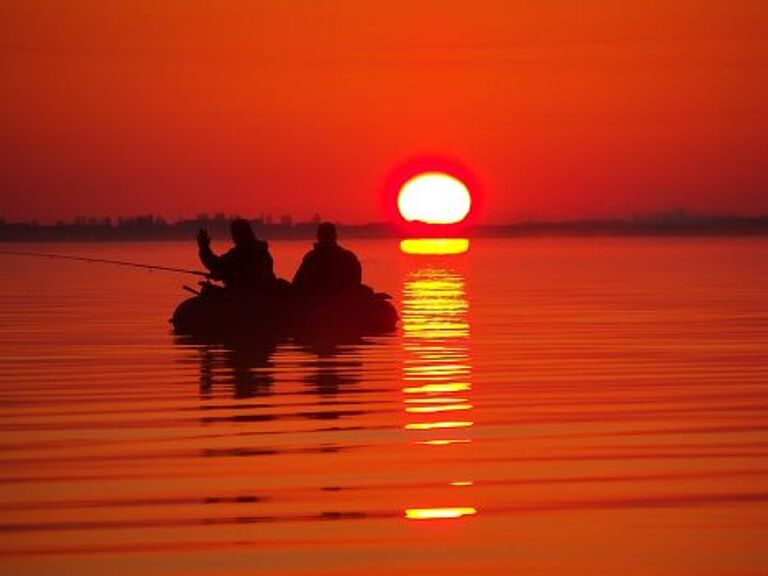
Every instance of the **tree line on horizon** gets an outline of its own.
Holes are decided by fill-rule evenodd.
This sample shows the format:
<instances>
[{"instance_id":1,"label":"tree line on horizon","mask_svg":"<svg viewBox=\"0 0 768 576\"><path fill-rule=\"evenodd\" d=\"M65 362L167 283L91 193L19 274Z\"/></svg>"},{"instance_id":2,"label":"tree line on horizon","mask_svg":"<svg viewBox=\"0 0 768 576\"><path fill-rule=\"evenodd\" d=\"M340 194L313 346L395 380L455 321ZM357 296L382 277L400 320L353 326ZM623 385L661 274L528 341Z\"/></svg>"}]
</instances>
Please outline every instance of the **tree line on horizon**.
<instances>
[{"instance_id":1,"label":"tree line on horizon","mask_svg":"<svg viewBox=\"0 0 768 576\"><path fill-rule=\"evenodd\" d=\"M671 211L639 214L626 218L602 218L574 220L538 220L528 219L505 224L477 224L467 231L473 236L555 234L587 235L592 234L638 235L663 234L699 234L768 235L768 214L753 216L722 214L698 214L677 209ZM11 222L0 219L0 241L117 240L171 240L192 238L200 228L207 228L214 238L228 237L229 221L240 216L218 213L212 216L201 214L193 218L181 218L173 221L151 214L117 218L81 216L69 221L60 220L52 224L42 224L34 221L24 222ZM295 222L290 215L281 216L277 221L263 215L249 219L257 235L276 238L308 238L313 236L321 217L316 214L311 220ZM364 224L337 224L345 235L359 237L382 237L403 235L404 230L393 224L373 222Z\"/></svg>"}]
</instances>

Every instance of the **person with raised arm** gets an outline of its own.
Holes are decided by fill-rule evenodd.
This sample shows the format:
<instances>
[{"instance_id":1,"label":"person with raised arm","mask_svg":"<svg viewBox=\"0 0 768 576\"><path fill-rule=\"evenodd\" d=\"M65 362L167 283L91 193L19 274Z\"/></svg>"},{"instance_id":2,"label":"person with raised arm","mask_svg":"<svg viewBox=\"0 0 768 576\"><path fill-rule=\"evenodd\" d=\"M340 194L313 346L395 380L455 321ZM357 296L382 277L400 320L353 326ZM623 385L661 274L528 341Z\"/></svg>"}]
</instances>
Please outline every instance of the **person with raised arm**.
<instances>
[{"instance_id":1,"label":"person with raised arm","mask_svg":"<svg viewBox=\"0 0 768 576\"><path fill-rule=\"evenodd\" d=\"M211 239L206 229L201 229L197 236L200 260L209 271L211 279L223 281L225 288L245 294L261 294L270 292L275 289L276 279L272 259L267 242L256 238L250 224L247 220L239 218L232 221L230 231L234 247L222 255L216 255L210 247Z\"/></svg>"}]
</instances>

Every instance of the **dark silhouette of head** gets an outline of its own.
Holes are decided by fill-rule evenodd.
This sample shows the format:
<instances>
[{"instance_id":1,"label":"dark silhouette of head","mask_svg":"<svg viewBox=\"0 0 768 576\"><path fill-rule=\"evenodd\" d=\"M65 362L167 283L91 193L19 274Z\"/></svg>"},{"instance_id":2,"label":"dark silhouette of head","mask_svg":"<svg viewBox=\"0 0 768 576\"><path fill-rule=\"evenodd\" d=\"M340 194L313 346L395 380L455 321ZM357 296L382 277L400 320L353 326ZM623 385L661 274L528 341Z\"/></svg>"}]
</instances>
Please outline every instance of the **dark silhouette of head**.
<instances>
[{"instance_id":1,"label":"dark silhouette of head","mask_svg":"<svg viewBox=\"0 0 768 576\"><path fill-rule=\"evenodd\" d=\"M240 218L233 220L230 226L230 232L235 245L242 245L250 243L255 240L255 236L248 220Z\"/></svg>"},{"instance_id":2,"label":"dark silhouette of head","mask_svg":"<svg viewBox=\"0 0 768 576\"><path fill-rule=\"evenodd\" d=\"M337 239L337 232L335 224L331 222L323 222L318 225L317 232L317 238L318 242L323 243L336 243Z\"/></svg>"}]
</instances>

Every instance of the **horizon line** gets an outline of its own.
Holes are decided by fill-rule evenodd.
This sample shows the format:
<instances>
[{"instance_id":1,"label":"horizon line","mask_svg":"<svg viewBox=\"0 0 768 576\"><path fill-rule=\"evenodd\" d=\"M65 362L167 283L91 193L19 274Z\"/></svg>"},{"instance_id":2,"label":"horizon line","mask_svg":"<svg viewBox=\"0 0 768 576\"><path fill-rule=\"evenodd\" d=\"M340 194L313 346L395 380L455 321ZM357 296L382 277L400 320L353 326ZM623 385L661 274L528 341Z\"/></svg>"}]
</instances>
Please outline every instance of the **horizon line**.
<instances>
[{"instance_id":1,"label":"horizon line","mask_svg":"<svg viewBox=\"0 0 768 576\"><path fill-rule=\"evenodd\" d=\"M0 217L0 225L9 226L32 226L50 228L67 226L104 227L109 226L117 229L122 224L142 223L171 226L200 222L213 223L229 222L237 218L243 218L254 224L266 227L284 228L288 229L316 225L320 222L327 221L333 222L338 226L348 228L371 227L395 227L412 224L430 227L429 223L396 221L374 220L363 222L347 222L317 216L307 220L294 219L291 215L284 215L276 220L264 215L248 217L237 214L216 213L212 214L201 213L194 216L179 216L174 219L153 213L137 213L123 216L103 216L83 215L70 218L53 220L21 219L13 220ZM629 214L612 216L542 217L529 216L500 222L461 222L447 225L430 225L440 228L460 227L470 229L538 224L561 225L567 224L632 223L660 223L667 222L729 220L757 220L768 219L768 211L760 213L726 212L697 212L680 208L663 211L640 212Z\"/></svg>"}]
</instances>

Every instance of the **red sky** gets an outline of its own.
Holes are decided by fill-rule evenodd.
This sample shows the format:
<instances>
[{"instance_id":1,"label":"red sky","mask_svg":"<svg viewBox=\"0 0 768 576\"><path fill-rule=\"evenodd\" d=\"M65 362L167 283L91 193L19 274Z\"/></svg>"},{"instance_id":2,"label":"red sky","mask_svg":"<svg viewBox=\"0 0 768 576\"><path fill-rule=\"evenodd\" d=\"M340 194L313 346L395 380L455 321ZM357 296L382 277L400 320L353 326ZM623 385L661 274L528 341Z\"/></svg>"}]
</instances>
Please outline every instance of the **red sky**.
<instances>
[{"instance_id":1,"label":"red sky","mask_svg":"<svg viewBox=\"0 0 768 576\"><path fill-rule=\"evenodd\" d=\"M483 221L614 215L682 207L699 211L768 212L768 5L765 1L650 0L643 2L592 1L327 1L62 1L5 0L0 9L0 218L49 220L77 215L124 215L153 212L173 218L220 211L245 215L291 213L301 218L315 214L349 223L382 219L381 188L399 165L425 154L459 161L484 189Z\"/></svg>"}]
</instances>

